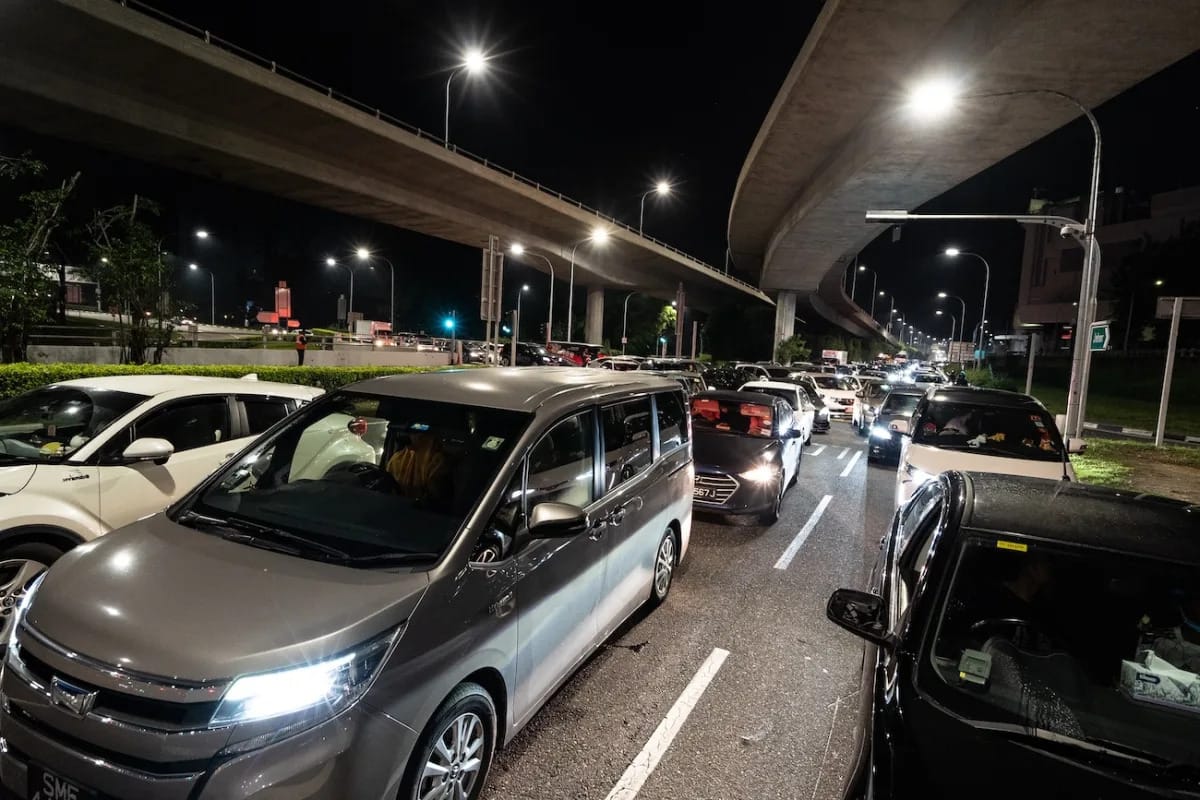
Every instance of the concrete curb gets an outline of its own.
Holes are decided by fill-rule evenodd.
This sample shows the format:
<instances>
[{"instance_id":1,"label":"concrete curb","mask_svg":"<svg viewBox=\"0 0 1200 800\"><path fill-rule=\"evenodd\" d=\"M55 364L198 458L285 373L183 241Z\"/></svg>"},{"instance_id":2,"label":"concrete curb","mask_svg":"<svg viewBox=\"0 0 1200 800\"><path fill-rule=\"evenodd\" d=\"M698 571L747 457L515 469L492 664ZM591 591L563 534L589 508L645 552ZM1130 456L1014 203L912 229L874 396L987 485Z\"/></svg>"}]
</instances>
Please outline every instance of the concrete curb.
<instances>
[{"instance_id":1,"label":"concrete curb","mask_svg":"<svg viewBox=\"0 0 1200 800\"><path fill-rule=\"evenodd\" d=\"M1085 429L1134 438L1153 440L1154 432L1150 430L1112 425L1103 423L1085 422L1083 426ZM1200 444L1200 435L1189 435L1167 432L1163 435L1166 441L1185 444Z\"/></svg>"}]
</instances>

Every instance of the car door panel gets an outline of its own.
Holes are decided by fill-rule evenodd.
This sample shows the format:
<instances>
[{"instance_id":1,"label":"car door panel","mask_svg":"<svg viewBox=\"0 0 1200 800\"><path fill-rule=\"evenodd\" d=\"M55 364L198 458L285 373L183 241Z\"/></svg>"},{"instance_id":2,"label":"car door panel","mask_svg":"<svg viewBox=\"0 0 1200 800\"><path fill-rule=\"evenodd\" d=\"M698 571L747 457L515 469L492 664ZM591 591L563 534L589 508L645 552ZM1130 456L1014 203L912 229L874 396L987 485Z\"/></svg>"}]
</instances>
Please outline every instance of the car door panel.
<instances>
[{"instance_id":1,"label":"car door panel","mask_svg":"<svg viewBox=\"0 0 1200 800\"><path fill-rule=\"evenodd\" d=\"M605 523L598 518L595 503L596 434L594 412L590 410L555 423L529 451L525 493L526 515L540 502L565 502L586 508L593 523L587 533L530 541L514 555L521 578L516 589L519 639L517 658L516 725L520 725L539 708L543 701L595 646L597 626L594 610L603 582L605 555Z\"/></svg>"}]
</instances>

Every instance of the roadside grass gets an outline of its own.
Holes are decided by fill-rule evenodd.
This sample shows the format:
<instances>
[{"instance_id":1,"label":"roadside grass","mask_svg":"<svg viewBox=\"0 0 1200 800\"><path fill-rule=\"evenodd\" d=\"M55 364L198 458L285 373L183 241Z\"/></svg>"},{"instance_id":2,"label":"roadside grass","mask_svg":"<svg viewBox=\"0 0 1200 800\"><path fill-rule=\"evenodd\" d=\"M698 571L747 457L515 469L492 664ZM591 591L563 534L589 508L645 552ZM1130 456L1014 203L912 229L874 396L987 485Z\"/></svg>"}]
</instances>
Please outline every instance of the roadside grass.
<instances>
[{"instance_id":1,"label":"roadside grass","mask_svg":"<svg viewBox=\"0 0 1200 800\"><path fill-rule=\"evenodd\" d=\"M1089 439L1086 452L1072 457L1072 463L1078 476L1082 482L1123 489L1132 489L1160 494L1164 493L1161 484L1164 471L1172 477L1173 481L1189 493L1200 492L1200 448L1169 446L1158 448L1147 442L1112 439Z\"/></svg>"},{"instance_id":2,"label":"roadside grass","mask_svg":"<svg viewBox=\"0 0 1200 800\"><path fill-rule=\"evenodd\" d=\"M1112 424L1153 431L1157 423L1158 402L1099 393L1090 390L1085 413L1088 421ZM1180 392L1174 392L1168 410L1166 431L1188 435L1200 435L1200 405L1196 405L1197 398L1187 396ZM1066 413L1066 388L1061 386L1050 386L1034 382L1033 393L1053 414Z\"/></svg>"}]
</instances>

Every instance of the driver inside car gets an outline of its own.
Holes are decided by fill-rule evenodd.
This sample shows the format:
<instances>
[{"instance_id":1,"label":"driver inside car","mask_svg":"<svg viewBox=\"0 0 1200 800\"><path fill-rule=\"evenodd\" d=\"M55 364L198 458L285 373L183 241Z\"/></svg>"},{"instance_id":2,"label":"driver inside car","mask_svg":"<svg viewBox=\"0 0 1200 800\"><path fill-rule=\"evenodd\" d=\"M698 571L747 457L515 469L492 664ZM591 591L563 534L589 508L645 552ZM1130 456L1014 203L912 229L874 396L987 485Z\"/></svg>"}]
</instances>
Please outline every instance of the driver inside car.
<instances>
[{"instance_id":1,"label":"driver inside car","mask_svg":"<svg viewBox=\"0 0 1200 800\"><path fill-rule=\"evenodd\" d=\"M412 431L406 446L396 452L389 460L386 469L396 482L403 496L423 501L441 502L448 499L450 492L450 464L435 433L428 431Z\"/></svg>"}]
</instances>

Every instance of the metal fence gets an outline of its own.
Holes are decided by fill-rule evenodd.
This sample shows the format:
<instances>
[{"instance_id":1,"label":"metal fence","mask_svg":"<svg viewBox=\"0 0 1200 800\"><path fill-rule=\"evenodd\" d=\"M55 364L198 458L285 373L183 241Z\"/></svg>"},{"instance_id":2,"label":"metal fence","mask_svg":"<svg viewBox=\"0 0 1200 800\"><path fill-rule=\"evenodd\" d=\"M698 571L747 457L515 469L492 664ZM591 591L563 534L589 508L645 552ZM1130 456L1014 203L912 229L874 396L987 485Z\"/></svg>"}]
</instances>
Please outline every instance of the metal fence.
<instances>
[{"instance_id":1,"label":"metal fence","mask_svg":"<svg viewBox=\"0 0 1200 800\"><path fill-rule=\"evenodd\" d=\"M734 277L656 238L640 233L630 225L505 167L446 141L444 137L410 124L281 65L276 62L214 35L210 32L159 10L139 0L112 0L120 5L143 14L199 39L208 45L215 47L319 93L326 97L418 137L443 146L452 152L551 197L574 206L667 251L714 276L759 293L759 288L750 283Z\"/></svg>"}]
</instances>

